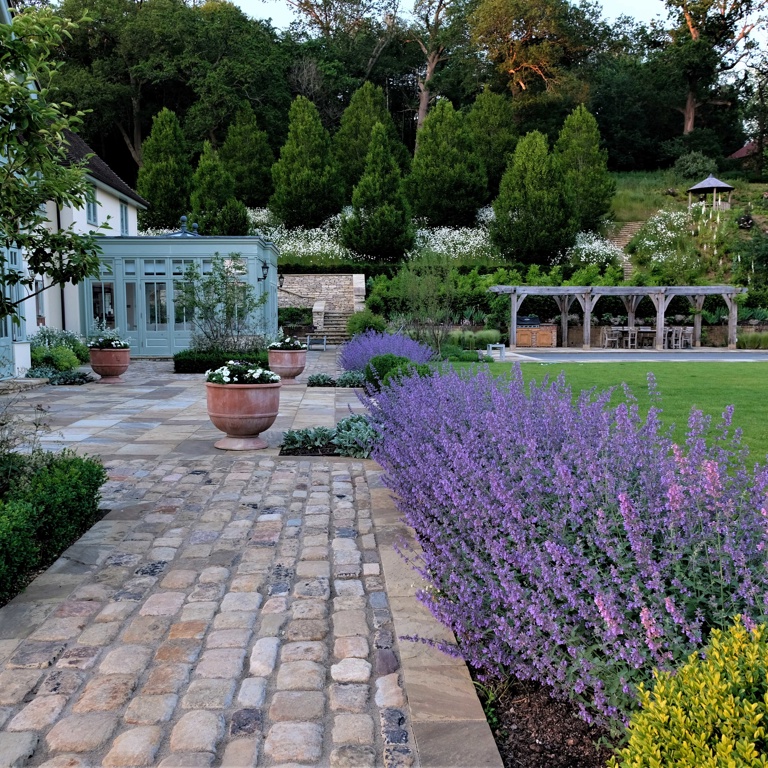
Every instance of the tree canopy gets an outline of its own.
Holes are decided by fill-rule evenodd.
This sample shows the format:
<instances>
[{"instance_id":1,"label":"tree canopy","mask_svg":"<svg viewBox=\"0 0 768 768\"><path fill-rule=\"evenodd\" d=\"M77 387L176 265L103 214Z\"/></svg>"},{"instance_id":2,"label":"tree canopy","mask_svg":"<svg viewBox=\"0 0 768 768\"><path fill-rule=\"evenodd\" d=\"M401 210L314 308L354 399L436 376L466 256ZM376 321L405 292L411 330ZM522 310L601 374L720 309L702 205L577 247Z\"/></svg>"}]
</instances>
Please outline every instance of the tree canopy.
<instances>
[{"instance_id":1,"label":"tree canopy","mask_svg":"<svg viewBox=\"0 0 768 768\"><path fill-rule=\"evenodd\" d=\"M79 234L71 227L55 230L48 227L46 204L79 208L84 205L89 188L84 164L69 164L66 151L68 132L78 127L81 115L69 111L54 99L49 87L38 87L38 82L50 83L62 65L51 60L51 53L77 28L74 24L58 17L49 9L27 9L15 15L11 25L0 24L0 61L4 75L0 80L0 102L4 116L0 123L0 145L3 151L0 172L0 318L10 317L18 321L21 302L36 292L34 281L44 275L52 284L77 283L86 277L98 275L100 251L95 233ZM8 251L14 248L23 249L29 271L9 261Z\"/></svg>"}]
</instances>

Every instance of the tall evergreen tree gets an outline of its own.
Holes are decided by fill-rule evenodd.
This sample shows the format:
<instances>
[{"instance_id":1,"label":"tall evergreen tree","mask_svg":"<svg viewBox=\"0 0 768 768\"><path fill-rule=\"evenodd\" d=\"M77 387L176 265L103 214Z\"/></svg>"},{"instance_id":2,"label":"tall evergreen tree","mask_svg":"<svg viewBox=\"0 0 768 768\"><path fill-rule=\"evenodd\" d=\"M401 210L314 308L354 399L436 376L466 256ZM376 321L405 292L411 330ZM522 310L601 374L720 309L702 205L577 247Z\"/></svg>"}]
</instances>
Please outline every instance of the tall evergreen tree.
<instances>
[{"instance_id":1,"label":"tall evergreen tree","mask_svg":"<svg viewBox=\"0 0 768 768\"><path fill-rule=\"evenodd\" d=\"M526 264L549 264L559 252L570 245L575 233L566 209L563 193L546 137L539 132L535 131L528 134L519 141L513 156L501 182L499 195L494 202L495 220L491 228L491 238L509 261Z\"/></svg>"},{"instance_id":2,"label":"tall evergreen tree","mask_svg":"<svg viewBox=\"0 0 768 768\"><path fill-rule=\"evenodd\" d=\"M554 148L554 161L562 181L566 202L574 228L583 231L597 231L609 210L615 190L615 184L607 169L608 153L600 148L600 134L596 120L584 106L580 105L566 118Z\"/></svg>"},{"instance_id":3,"label":"tall evergreen tree","mask_svg":"<svg viewBox=\"0 0 768 768\"><path fill-rule=\"evenodd\" d=\"M193 222L198 223L202 235L246 235L248 230L247 213L243 204L236 200L234 193L234 179L224 168L218 155L209 142L205 142L201 156L193 178L193 190L191 196Z\"/></svg>"},{"instance_id":4,"label":"tall evergreen tree","mask_svg":"<svg viewBox=\"0 0 768 768\"><path fill-rule=\"evenodd\" d=\"M255 114L249 105L238 111L235 121L229 126L226 138L219 151L219 156L225 170L233 177L235 197L248 207L262 207L266 205L272 190L271 168L274 162L274 157L266 132L259 129Z\"/></svg>"},{"instance_id":5,"label":"tall evergreen tree","mask_svg":"<svg viewBox=\"0 0 768 768\"><path fill-rule=\"evenodd\" d=\"M386 127L378 121L373 127L364 172L352 195L353 212L342 219L341 236L345 246L380 261L393 262L401 259L404 253L414 245L414 230L407 201L403 192L401 173L392 151L392 143Z\"/></svg>"},{"instance_id":6,"label":"tall evergreen tree","mask_svg":"<svg viewBox=\"0 0 768 768\"><path fill-rule=\"evenodd\" d=\"M312 227L317 226L329 216L339 211L342 198L337 169L332 155L330 137L323 127L317 110L312 102L299 95L292 104L289 116L288 138L281 150L279 159L272 168L274 192L269 201L269 208L289 227L303 226Z\"/></svg>"},{"instance_id":7,"label":"tall evergreen tree","mask_svg":"<svg viewBox=\"0 0 768 768\"><path fill-rule=\"evenodd\" d=\"M512 102L507 96L492 92L487 86L477 97L467 115L467 125L472 143L484 166L488 177L488 190L490 199L495 198L498 193L500 183L509 159L514 151L518 137L515 125L515 115Z\"/></svg>"},{"instance_id":8,"label":"tall evergreen tree","mask_svg":"<svg viewBox=\"0 0 768 768\"><path fill-rule=\"evenodd\" d=\"M410 157L406 148L398 139L396 129L387 108L383 90L367 80L352 96L349 105L342 115L340 126L333 139L334 154L344 188L344 200L348 201L351 197L353 189L365 171L367 155L371 139L372 130L377 123L381 123L390 137L392 149L403 172L407 171Z\"/></svg>"},{"instance_id":9,"label":"tall evergreen tree","mask_svg":"<svg viewBox=\"0 0 768 768\"><path fill-rule=\"evenodd\" d=\"M136 191L151 203L147 211L139 211L139 220L142 227L175 229L178 225L180 217L188 211L192 174L185 138L175 113L165 107L153 118L152 131L142 145L143 166L139 170Z\"/></svg>"},{"instance_id":10,"label":"tall evergreen tree","mask_svg":"<svg viewBox=\"0 0 768 768\"><path fill-rule=\"evenodd\" d=\"M450 101L443 99L429 112L418 135L418 149L414 158L410 175L406 180L408 194L415 216L427 218L433 226L468 226L474 223L477 211L486 198L487 180L485 170L473 146L462 115L454 110Z\"/></svg>"}]
</instances>

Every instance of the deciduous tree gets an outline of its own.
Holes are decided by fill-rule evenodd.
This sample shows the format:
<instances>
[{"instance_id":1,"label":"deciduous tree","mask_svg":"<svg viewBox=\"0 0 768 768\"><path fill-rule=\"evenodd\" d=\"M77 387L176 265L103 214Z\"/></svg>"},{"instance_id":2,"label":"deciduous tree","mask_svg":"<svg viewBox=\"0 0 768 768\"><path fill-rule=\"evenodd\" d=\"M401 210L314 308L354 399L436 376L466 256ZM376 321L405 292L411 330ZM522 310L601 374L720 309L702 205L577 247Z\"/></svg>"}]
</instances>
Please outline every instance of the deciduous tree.
<instances>
[{"instance_id":1,"label":"deciduous tree","mask_svg":"<svg viewBox=\"0 0 768 768\"><path fill-rule=\"evenodd\" d=\"M86 277L98 275L100 251L95 233L79 234L70 227L53 231L48 226L44 204L51 202L56 206L82 208L89 189L84 164L67 164L66 133L78 127L79 117L54 100L49 87L38 87L38 83L51 83L61 65L51 60L51 54L76 27L72 22L58 18L48 9L28 9L15 15L11 24L0 24L0 64L4 73L0 80L0 102L2 109L0 134L0 318L10 317L18 323L21 302L40 291L35 288L36 279L44 277L50 281L48 286L79 282ZM8 252L12 248L22 249L28 268L9 263Z\"/></svg>"}]
</instances>

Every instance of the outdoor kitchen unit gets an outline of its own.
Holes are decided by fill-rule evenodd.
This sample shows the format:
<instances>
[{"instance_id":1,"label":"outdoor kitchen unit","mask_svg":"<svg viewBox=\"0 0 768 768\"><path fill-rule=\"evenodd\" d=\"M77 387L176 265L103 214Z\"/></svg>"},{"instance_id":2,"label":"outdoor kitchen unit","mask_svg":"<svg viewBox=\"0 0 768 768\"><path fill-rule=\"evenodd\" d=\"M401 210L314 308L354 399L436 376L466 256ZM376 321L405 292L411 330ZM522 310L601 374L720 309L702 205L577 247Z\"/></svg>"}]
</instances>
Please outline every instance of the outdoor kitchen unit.
<instances>
[{"instance_id":1,"label":"outdoor kitchen unit","mask_svg":"<svg viewBox=\"0 0 768 768\"><path fill-rule=\"evenodd\" d=\"M537 315L524 315L517 318L516 346L521 347L556 347L557 341L557 326L553 324L546 324L542 325Z\"/></svg>"}]
</instances>

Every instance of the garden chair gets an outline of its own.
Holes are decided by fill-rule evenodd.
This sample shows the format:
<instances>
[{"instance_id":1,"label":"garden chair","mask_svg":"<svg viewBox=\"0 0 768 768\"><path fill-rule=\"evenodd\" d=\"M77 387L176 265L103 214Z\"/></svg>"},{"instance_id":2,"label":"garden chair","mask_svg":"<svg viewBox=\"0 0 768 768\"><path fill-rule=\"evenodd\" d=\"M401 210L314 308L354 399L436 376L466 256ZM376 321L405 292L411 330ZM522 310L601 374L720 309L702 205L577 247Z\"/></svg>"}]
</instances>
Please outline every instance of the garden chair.
<instances>
[{"instance_id":1,"label":"garden chair","mask_svg":"<svg viewBox=\"0 0 768 768\"><path fill-rule=\"evenodd\" d=\"M618 328L612 327L603 327L603 335L602 344L603 348L618 348L621 340L621 332Z\"/></svg>"},{"instance_id":2,"label":"garden chair","mask_svg":"<svg viewBox=\"0 0 768 768\"><path fill-rule=\"evenodd\" d=\"M687 326L682 328L681 344L681 348L693 348L693 326Z\"/></svg>"},{"instance_id":3,"label":"garden chair","mask_svg":"<svg viewBox=\"0 0 768 768\"><path fill-rule=\"evenodd\" d=\"M623 347L626 349L637 349L638 343L638 332L636 328L629 328L623 338Z\"/></svg>"}]
</instances>

